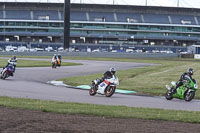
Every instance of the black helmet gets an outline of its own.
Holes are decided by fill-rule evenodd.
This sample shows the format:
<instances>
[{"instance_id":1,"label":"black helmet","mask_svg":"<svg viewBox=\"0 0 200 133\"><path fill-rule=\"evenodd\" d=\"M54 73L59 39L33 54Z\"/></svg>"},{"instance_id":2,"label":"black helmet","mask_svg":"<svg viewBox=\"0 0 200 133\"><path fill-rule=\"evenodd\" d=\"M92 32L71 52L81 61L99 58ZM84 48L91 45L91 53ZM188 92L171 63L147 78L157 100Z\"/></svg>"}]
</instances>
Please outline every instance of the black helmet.
<instances>
[{"instance_id":1,"label":"black helmet","mask_svg":"<svg viewBox=\"0 0 200 133\"><path fill-rule=\"evenodd\" d=\"M16 59L16 56L13 56L13 59Z\"/></svg>"},{"instance_id":2,"label":"black helmet","mask_svg":"<svg viewBox=\"0 0 200 133\"><path fill-rule=\"evenodd\" d=\"M191 67L189 70L188 68L188 73L191 75L193 75L194 71Z\"/></svg>"},{"instance_id":3,"label":"black helmet","mask_svg":"<svg viewBox=\"0 0 200 133\"><path fill-rule=\"evenodd\" d=\"M112 67L108 70L111 72L114 74L115 74L116 70L114 67Z\"/></svg>"}]
</instances>

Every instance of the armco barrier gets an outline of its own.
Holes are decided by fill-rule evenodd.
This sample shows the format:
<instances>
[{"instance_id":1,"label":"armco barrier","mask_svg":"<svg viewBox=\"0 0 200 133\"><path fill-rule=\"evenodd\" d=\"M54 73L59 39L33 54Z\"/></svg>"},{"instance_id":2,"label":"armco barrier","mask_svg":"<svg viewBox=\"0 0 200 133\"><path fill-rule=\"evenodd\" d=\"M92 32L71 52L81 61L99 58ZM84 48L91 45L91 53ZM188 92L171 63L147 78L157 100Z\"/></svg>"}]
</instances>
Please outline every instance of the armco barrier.
<instances>
[{"instance_id":1,"label":"armco barrier","mask_svg":"<svg viewBox=\"0 0 200 133\"><path fill-rule=\"evenodd\" d=\"M123 53L115 52L117 53L107 52L0 52L0 55L8 55L13 56L11 55L22 56L52 56L59 53L63 56L72 56L89 57L106 57L127 58L175 58L180 56L180 54L172 53L173 54L161 53Z\"/></svg>"},{"instance_id":2,"label":"armco barrier","mask_svg":"<svg viewBox=\"0 0 200 133\"><path fill-rule=\"evenodd\" d=\"M194 58L194 54L181 54L181 58Z\"/></svg>"}]
</instances>

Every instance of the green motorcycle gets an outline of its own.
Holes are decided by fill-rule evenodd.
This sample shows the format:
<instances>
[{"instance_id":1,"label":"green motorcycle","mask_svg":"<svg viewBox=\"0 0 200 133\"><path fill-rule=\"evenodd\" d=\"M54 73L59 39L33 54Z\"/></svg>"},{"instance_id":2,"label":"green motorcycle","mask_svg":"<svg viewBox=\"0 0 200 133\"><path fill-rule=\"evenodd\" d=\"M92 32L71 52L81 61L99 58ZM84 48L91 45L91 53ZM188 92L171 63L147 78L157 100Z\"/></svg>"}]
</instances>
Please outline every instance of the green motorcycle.
<instances>
[{"instance_id":1,"label":"green motorcycle","mask_svg":"<svg viewBox=\"0 0 200 133\"><path fill-rule=\"evenodd\" d=\"M168 89L165 96L167 100L170 100L174 98L183 99L186 101L190 101L194 98L196 90L198 89L198 87L195 79L192 79L188 81L183 81L183 85L178 88L177 89L175 93L174 91L176 87L176 82L174 81L171 82L172 86L171 87L168 85L166 85L167 90Z\"/></svg>"}]
</instances>

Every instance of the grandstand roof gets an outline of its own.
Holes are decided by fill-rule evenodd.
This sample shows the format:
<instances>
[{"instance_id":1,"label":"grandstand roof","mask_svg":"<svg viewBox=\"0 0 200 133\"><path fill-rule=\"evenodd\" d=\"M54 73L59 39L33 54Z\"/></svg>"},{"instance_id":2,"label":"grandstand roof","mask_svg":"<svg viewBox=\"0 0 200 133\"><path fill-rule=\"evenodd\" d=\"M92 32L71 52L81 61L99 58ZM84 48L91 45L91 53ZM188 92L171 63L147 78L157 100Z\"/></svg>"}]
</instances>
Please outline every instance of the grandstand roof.
<instances>
[{"instance_id":1,"label":"grandstand roof","mask_svg":"<svg viewBox=\"0 0 200 133\"><path fill-rule=\"evenodd\" d=\"M200 5L199 0L71 0L71 3L76 3L93 4L107 4L124 5L134 5L151 6L157 6L174 7L183 7L196 8L200 8ZM0 0L0 2L20 2L43 3L64 3L65 0Z\"/></svg>"}]
</instances>

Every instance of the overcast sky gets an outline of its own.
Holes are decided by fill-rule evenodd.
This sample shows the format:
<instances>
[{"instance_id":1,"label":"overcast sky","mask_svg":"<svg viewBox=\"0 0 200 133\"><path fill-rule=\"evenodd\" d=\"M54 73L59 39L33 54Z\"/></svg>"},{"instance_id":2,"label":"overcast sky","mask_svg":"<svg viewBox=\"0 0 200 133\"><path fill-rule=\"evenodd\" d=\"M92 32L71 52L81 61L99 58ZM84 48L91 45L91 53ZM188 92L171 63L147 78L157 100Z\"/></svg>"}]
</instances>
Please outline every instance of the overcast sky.
<instances>
[{"instance_id":1,"label":"overcast sky","mask_svg":"<svg viewBox=\"0 0 200 133\"><path fill-rule=\"evenodd\" d=\"M146 5L146 1L147 1L147 5L152 6L162 6L177 7L178 4L176 3L179 3L179 7L187 7L196 8L200 8L200 0L71 0L71 3L83 3L100 4L115 4L132 5ZM62 3L65 1L63 0L0 0L0 2L18 2L43 2L56 3L54 2Z\"/></svg>"}]
</instances>

